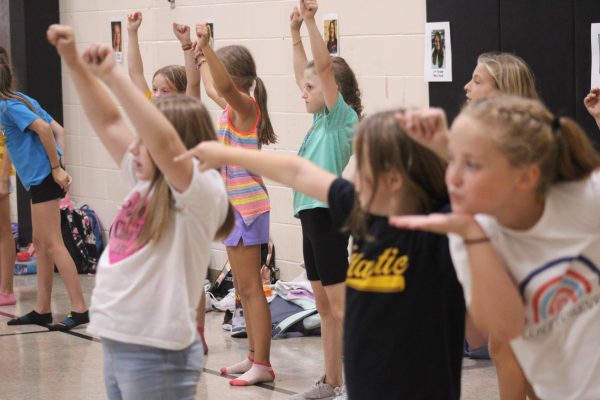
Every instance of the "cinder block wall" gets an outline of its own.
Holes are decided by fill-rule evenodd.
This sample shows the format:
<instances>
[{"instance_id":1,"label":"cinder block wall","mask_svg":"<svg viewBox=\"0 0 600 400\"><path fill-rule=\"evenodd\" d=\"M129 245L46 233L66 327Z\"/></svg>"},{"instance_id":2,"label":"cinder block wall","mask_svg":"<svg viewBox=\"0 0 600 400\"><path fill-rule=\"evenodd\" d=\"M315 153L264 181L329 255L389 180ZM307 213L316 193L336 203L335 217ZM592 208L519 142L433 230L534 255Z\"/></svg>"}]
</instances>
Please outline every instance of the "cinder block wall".
<instances>
[{"instance_id":1,"label":"cinder block wall","mask_svg":"<svg viewBox=\"0 0 600 400\"><path fill-rule=\"evenodd\" d=\"M60 0L61 23L75 27L79 49L93 42L110 43L110 22L114 17L123 19L123 50L127 50L126 15L133 10L143 11L143 23L139 33L142 56L148 83L156 69L168 64L183 64L182 51L172 32L172 21L192 25L198 22L214 21L216 48L231 44L247 45L255 57L259 76L264 80L268 91L270 116L280 140L278 144L266 147L265 151L297 152L304 136L311 124L311 116L306 113L293 77L291 40L289 30L289 15L296 2L287 0L176 0L176 9L170 9L167 0ZM326 13L338 13L340 55L346 59L357 74L367 114L397 106L424 106L428 104L427 86L423 79L423 51L425 15L425 0L373 0L368 3L344 0L322 0L317 18ZM63 67L64 122L68 135L68 168L73 176L72 197L78 201L90 204L98 213L107 229L127 191L116 167L87 121L67 70ZM301 232L298 221L292 216L292 191L273 182L267 182L272 204L271 235L277 248L277 260L285 280L299 274L302 260ZM214 268L218 268L226 259L223 247L214 243ZM213 102L206 102L216 121L221 112ZM126 72L126 54L121 68ZM310 50L304 29L305 47Z\"/></svg>"}]
</instances>

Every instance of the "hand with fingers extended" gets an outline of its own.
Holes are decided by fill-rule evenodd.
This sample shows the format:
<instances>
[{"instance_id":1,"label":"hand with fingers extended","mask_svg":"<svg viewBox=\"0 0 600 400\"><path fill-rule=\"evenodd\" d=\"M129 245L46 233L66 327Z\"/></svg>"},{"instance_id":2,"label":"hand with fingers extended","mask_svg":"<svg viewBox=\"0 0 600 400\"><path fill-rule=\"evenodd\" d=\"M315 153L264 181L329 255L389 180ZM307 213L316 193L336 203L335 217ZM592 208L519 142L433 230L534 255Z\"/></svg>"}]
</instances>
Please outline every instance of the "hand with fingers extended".
<instances>
[{"instance_id":1,"label":"hand with fingers extended","mask_svg":"<svg viewBox=\"0 0 600 400\"><path fill-rule=\"evenodd\" d=\"M428 109L412 110L397 113L396 118L401 128L415 141L431 150L443 159L447 159L448 135L448 129L446 116L444 110L437 108L426 108Z\"/></svg>"},{"instance_id":2,"label":"hand with fingers extended","mask_svg":"<svg viewBox=\"0 0 600 400\"><path fill-rule=\"evenodd\" d=\"M314 19L316 13L318 9L318 4L316 0L300 0L300 13L303 20Z\"/></svg>"},{"instance_id":3,"label":"hand with fingers extended","mask_svg":"<svg viewBox=\"0 0 600 400\"><path fill-rule=\"evenodd\" d=\"M127 27L128 33L133 33L137 32L142 22L142 13L138 11L128 14L127 21Z\"/></svg>"},{"instance_id":4,"label":"hand with fingers extended","mask_svg":"<svg viewBox=\"0 0 600 400\"><path fill-rule=\"evenodd\" d=\"M52 176L55 182L62 188L64 192L68 192L71 184L72 180L71 176L60 166L58 167L53 169L52 172Z\"/></svg>"},{"instance_id":5,"label":"hand with fingers extended","mask_svg":"<svg viewBox=\"0 0 600 400\"><path fill-rule=\"evenodd\" d=\"M198 46L200 50L204 49L210 45L210 29L207 24L196 24L196 33Z\"/></svg>"},{"instance_id":6,"label":"hand with fingers extended","mask_svg":"<svg viewBox=\"0 0 600 400\"><path fill-rule=\"evenodd\" d=\"M189 26L184 24L180 24L173 22L173 32L176 37L182 45L191 44L191 39L190 28Z\"/></svg>"},{"instance_id":7,"label":"hand with fingers extended","mask_svg":"<svg viewBox=\"0 0 600 400\"><path fill-rule=\"evenodd\" d=\"M586 108L589 113L596 121L600 128L600 88L593 88L590 92L584 99L584 104Z\"/></svg>"},{"instance_id":8,"label":"hand with fingers extended","mask_svg":"<svg viewBox=\"0 0 600 400\"><path fill-rule=\"evenodd\" d=\"M73 29L70 26L54 24L47 29L47 37L49 42L56 47L58 53L67 65L73 65L78 62L79 56L75 44L75 38Z\"/></svg>"},{"instance_id":9,"label":"hand with fingers extended","mask_svg":"<svg viewBox=\"0 0 600 400\"><path fill-rule=\"evenodd\" d=\"M232 149L223 145L216 141L203 141L195 147L180 155L175 158L175 161L182 161L194 157L200 161L199 169L203 171L210 169L217 169L227 164L226 160L226 156Z\"/></svg>"},{"instance_id":10,"label":"hand with fingers extended","mask_svg":"<svg viewBox=\"0 0 600 400\"><path fill-rule=\"evenodd\" d=\"M112 73L115 69L115 63L114 54L112 48L106 45L98 44L91 44L84 52L82 58L84 62L92 73L102 79L104 79Z\"/></svg>"},{"instance_id":11,"label":"hand with fingers extended","mask_svg":"<svg viewBox=\"0 0 600 400\"><path fill-rule=\"evenodd\" d=\"M303 22L303 19L298 8L294 7L290 15L290 27L292 32L299 32Z\"/></svg>"},{"instance_id":12,"label":"hand with fingers extended","mask_svg":"<svg viewBox=\"0 0 600 400\"><path fill-rule=\"evenodd\" d=\"M392 226L402 229L419 230L442 234L455 233L466 239L475 238L485 236L482 229L471 214L447 213L448 214L435 213L428 215L394 216L389 216L389 222Z\"/></svg>"}]
</instances>

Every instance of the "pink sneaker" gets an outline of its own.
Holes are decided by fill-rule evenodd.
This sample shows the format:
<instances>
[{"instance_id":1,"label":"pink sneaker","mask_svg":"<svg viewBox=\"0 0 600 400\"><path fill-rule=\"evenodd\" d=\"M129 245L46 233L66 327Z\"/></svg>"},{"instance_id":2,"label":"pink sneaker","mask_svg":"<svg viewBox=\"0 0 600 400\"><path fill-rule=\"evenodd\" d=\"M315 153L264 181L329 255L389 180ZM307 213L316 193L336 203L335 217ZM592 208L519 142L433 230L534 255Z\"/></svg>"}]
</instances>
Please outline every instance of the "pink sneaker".
<instances>
[{"instance_id":1,"label":"pink sneaker","mask_svg":"<svg viewBox=\"0 0 600 400\"><path fill-rule=\"evenodd\" d=\"M0 293L0 306L12 305L16 304L16 298L14 294L8 294Z\"/></svg>"}]
</instances>

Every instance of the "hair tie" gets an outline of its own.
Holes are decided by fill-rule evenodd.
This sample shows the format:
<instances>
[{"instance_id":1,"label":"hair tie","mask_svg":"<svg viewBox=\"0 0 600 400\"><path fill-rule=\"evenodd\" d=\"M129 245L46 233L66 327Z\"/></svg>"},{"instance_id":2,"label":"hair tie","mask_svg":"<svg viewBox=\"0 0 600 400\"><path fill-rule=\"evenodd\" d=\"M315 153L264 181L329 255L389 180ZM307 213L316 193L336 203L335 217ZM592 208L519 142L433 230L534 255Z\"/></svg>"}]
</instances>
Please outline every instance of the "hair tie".
<instances>
[{"instance_id":1,"label":"hair tie","mask_svg":"<svg viewBox=\"0 0 600 400\"><path fill-rule=\"evenodd\" d=\"M560 117L556 115L554 115L551 123L552 129L555 133L559 131L561 127L560 121Z\"/></svg>"}]
</instances>

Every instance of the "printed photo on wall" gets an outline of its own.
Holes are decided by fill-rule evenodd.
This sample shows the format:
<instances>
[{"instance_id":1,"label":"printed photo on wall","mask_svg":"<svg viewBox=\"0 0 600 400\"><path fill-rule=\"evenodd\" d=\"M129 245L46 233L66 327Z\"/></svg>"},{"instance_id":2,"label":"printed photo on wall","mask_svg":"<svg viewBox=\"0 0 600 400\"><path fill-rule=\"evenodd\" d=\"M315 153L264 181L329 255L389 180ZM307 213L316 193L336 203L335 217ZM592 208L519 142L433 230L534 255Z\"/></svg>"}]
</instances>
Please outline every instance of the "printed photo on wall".
<instances>
[{"instance_id":1,"label":"printed photo on wall","mask_svg":"<svg viewBox=\"0 0 600 400\"><path fill-rule=\"evenodd\" d=\"M337 14L326 14L323 16L324 30L324 40L326 44L328 50L331 55L339 56L339 44L338 40L339 36L339 22Z\"/></svg>"},{"instance_id":2,"label":"printed photo on wall","mask_svg":"<svg viewBox=\"0 0 600 400\"><path fill-rule=\"evenodd\" d=\"M424 76L426 81L452 81L452 57L451 48L450 29L449 22L438 22L436 23L427 23L425 33L425 47Z\"/></svg>"},{"instance_id":3,"label":"printed photo on wall","mask_svg":"<svg viewBox=\"0 0 600 400\"><path fill-rule=\"evenodd\" d=\"M592 23L591 26L591 88L596 88L600 87L600 23Z\"/></svg>"},{"instance_id":4,"label":"printed photo on wall","mask_svg":"<svg viewBox=\"0 0 600 400\"><path fill-rule=\"evenodd\" d=\"M118 19L112 19L110 23L111 27L111 42L112 46L115 56L115 61L120 63L124 62L123 61L122 24L122 20Z\"/></svg>"},{"instance_id":5,"label":"printed photo on wall","mask_svg":"<svg viewBox=\"0 0 600 400\"><path fill-rule=\"evenodd\" d=\"M208 27L209 33L209 44L211 48L214 48L214 22L212 21L207 21L206 23Z\"/></svg>"}]
</instances>

